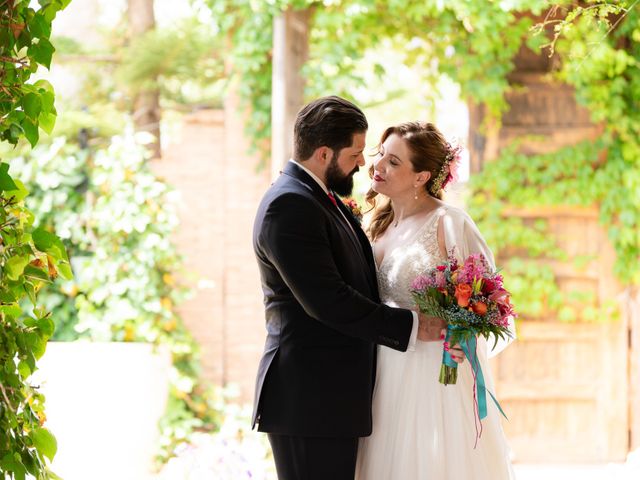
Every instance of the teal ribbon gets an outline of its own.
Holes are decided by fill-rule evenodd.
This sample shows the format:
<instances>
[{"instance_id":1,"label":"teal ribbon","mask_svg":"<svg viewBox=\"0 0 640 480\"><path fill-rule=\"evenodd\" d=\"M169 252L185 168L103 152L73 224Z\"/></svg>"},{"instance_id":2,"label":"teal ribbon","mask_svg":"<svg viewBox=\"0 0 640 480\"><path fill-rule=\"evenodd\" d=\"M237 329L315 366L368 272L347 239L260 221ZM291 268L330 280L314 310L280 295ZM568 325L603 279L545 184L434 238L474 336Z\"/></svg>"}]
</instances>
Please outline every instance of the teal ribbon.
<instances>
[{"instance_id":1,"label":"teal ribbon","mask_svg":"<svg viewBox=\"0 0 640 480\"><path fill-rule=\"evenodd\" d=\"M480 419L484 419L487 415L487 407L486 392L491 397L498 409L505 419L508 419L494 395L490 391L486 389L485 381L477 354L477 333L471 328L472 334L469 339L460 340L459 344L470 363L476 378L476 396L478 404L478 415ZM446 349L443 353L443 363L448 366L457 369L458 365L454 360ZM450 338L454 330L459 328L449 325L447 329L445 341L450 344Z\"/></svg>"}]
</instances>

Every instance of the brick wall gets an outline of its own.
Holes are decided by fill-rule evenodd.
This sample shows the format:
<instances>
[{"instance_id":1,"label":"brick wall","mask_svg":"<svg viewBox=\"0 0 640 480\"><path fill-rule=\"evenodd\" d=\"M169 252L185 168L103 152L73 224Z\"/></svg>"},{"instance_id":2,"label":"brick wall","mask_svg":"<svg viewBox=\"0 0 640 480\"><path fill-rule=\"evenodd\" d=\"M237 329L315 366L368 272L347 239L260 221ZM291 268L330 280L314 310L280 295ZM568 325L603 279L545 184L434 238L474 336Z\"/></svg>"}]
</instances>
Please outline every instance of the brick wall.
<instances>
[{"instance_id":1,"label":"brick wall","mask_svg":"<svg viewBox=\"0 0 640 480\"><path fill-rule=\"evenodd\" d=\"M247 141L242 134L243 128L242 119L236 116L235 100L232 96L224 111L203 110L186 116L179 130L172 135L171 144L164 146L163 158L153 166L178 191L180 227L174 239L185 259L185 271L181 277L194 289L195 295L179 308L187 325L201 347L204 377L216 384L234 384L240 387L240 401L251 402L257 366L264 342L264 313L258 272L251 244L251 231L257 204L270 183L268 169L257 170L259 159L247 153Z\"/></svg>"}]
</instances>

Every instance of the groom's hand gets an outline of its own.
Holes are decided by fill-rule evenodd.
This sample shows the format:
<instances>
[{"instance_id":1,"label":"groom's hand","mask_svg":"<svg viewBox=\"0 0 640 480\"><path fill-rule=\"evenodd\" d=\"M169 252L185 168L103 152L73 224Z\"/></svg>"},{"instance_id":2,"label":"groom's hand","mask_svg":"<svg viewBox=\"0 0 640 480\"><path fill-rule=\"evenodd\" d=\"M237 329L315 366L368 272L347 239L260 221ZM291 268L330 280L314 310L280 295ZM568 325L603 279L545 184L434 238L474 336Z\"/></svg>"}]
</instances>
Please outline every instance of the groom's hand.
<instances>
[{"instance_id":1,"label":"groom's hand","mask_svg":"<svg viewBox=\"0 0 640 480\"><path fill-rule=\"evenodd\" d=\"M445 321L437 317L431 317L427 316L422 313L418 313L419 323L417 339L423 341L436 341L441 339L441 331L446 325Z\"/></svg>"}]
</instances>

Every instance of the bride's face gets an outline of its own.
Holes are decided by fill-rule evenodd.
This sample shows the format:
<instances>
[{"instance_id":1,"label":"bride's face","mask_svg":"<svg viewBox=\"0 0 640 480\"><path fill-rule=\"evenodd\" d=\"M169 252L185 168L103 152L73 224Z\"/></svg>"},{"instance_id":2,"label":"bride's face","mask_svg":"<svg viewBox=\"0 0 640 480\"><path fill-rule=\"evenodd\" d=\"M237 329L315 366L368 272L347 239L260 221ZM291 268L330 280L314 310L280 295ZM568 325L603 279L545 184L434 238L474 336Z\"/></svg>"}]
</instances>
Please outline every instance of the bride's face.
<instances>
[{"instance_id":1,"label":"bride's face","mask_svg":"<svg viewBox=\"0 0 640 480\"><path fill-rule=\"evenodd\" d=\"M417 183L421 185L421 175L424 176L424 171L422 174L415 172L410 159L411 152L405 140L396 134L392 134L382 144L378 153L374 158L373 165L374 169L371 188L376 192L391 198L408 195L409 193L413 196Z\"/></svg>"}]
</instances>

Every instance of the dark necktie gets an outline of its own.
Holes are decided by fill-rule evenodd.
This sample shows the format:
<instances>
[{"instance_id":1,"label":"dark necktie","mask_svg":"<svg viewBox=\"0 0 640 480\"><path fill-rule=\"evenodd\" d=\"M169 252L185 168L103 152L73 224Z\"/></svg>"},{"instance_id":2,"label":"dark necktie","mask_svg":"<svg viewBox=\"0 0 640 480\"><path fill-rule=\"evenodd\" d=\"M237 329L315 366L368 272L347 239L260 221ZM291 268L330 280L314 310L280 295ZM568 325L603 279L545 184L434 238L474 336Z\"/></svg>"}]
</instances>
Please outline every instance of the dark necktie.
<instances>
[{"instance_id":1,"label":"dark necktie","mask_svg":"<svg viewBox=\"0 0 640 480\"><path fill-rule=\"evenodd\" d=\"M334 205L336 208L337 206L337 202L333 194L329 191L327 194L329 198Z\"/></svg>"}]
</instances>

